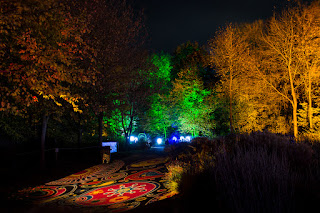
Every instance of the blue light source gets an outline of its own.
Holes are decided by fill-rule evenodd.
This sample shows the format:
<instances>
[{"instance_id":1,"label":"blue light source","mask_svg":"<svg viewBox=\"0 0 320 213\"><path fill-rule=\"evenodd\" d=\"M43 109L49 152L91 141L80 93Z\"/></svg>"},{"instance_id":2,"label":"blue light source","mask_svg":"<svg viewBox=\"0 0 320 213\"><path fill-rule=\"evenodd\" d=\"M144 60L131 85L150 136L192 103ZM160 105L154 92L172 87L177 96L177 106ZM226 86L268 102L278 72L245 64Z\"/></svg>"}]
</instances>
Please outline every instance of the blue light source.
<instances>
[{"instance_id":1,"label":"blue light source","mask_svg":"<svg viewBox=\"0 0 320 213\"><path fill-rule=\"evenodd\" d=\"M177 136L176 138L175 136L171 139L176 142L177 140Z\"/></svg>"},{"instance_id":2,"label":"blue light source","mask_svg":"<svg viewBox=\"0 0 320 213\"><path fill-rule=\"evenodd\" d=\"M190 136L186 136L185 139L186 142L190 142L191 141L191 137Z\"/></svg>"},{"instance_id":3,"label":"blue light source","mask_svg":"<svg viewBox=\"0 0 320 213\"><path fill-rule=\"evenodd\" d=\"M157 144L160 145L162 142L162 138L158 138L157 140Z\"/></svg>"},{"instance_id":4,"label":"blue light source","mask_svg":"<svg viewBox=\"0 0 320 213\"><path fill-rule=\"evenodd\" d=\"M182 142L185 140L184 136L180 136L180 137L179 141Z\"/></svg>"}]
</instances>

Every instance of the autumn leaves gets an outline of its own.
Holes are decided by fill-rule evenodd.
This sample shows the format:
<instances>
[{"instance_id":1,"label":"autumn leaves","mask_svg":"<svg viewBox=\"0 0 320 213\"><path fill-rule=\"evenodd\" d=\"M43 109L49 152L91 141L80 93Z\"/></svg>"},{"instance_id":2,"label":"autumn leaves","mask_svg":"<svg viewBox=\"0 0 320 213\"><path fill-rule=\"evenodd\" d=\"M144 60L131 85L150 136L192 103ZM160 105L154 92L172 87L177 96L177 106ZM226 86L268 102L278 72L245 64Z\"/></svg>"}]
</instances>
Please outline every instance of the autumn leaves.
<instances>
[{"instance_id":1,"label":"autumn leaves","mask_svg":"<svg viewBox=\"0 0 320 213\"><path fill-rule=\"evenodd\" d=\"M217 33L216 37L209 42L211 49L211 63L221 77L221 90L229 107L230 130L235 129L241 132L260 130L267 128L273 132L287 133L292 132L296 138L301 130L298 125L299 115L298 111L305 102L308 106L302 113L307 114L308 119L304 121L309 125L308 131L313 131L316 126L313 121L315 116L313 109L319 107L319 70L320 64L319 43L320 33L319 35L320 7L319 2L315 2L309 5L299 5L295 7L288 8L280 14L276 14L270 19L266 21L260 21L250 24L244 24L237 26L231 24ZM232 112L242 106L242 112L236 114L237 119ZM279 122L274 123L275 119Z\"/></svg>"}]
</instances>

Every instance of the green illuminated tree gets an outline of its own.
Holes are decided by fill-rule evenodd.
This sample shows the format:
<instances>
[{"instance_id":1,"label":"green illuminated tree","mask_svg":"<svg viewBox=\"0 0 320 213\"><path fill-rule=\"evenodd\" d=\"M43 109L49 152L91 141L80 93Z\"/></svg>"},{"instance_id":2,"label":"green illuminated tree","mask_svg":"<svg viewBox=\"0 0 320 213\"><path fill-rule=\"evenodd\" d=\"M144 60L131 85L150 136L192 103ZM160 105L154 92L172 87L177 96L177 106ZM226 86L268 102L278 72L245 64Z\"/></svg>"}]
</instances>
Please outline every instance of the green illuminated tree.
<instances>
[{"instance_id":1,"label":"green illuminated tree","mask_svg":"<svg viewBox=\"0 0 320 213\"><path fill-rule=\"evenodd\" d=\"M168 128L171 124L170 107L170 103L168 99L168 95L170 90L171 85L170 78L171 80L172 62L171 63L172 58L170 54L161 53L159 54L155 54L151 56L151 62L153 66L150 69L146 74L148 77L149 84L151 88L154 88L154 94L150 93L149 97L150 105L146 113L142 116L143 118L141 122L143 127L147 130L152 134L162 134L166 138L167 136Z\"/></svg>"},{"instance_id":2,"label":"green illuminated tree","mask_svg":"<svg viewBox=\"0 0 320 213\"><path fill-rule=\"evenodd\" d=\"M198 76L198 72L199 72L197 68L182 69L178 74L178 78L173 82L173 88L171 92L171 96L173 103L173 110L176 114L178 118L179 130L184 133L192 134L193 137L200 135L198 134L208 135L212 135L212 130L215 125L211 118L214 108L213 98L208 90L204 89L203 82Z\"/></svg>"},{"instance_id":3,"label":"green illuminated tree","mask_svg":"<svg viewBox=\"0 0 320 213\"><path fill-rule=\"evenodd\" d=\"M114 102L117 107L111 111L104 117L104 122L107 126L108 131L111 136L115 137L119 137L123 136L127 139L136 128L137 117L131 115L133 114L132 109L130 110L124 109L120 107L125 107L125 104L121 105L119 100L114 101Z\"/></svg>"},{"instance_id":4,"label":"green illuminated tree","mask_svg":"<svg viewBox=\"0 0 320 213\"><path fill-rule=\"evenodd\" d=\"M157 88L157 91L161 93L167 92L171 78L172 62L171 63L172 58L171 55L163 53L159 53L161 54L153 54L151 57L151 64L154 66L150 68L149 72L146 72L146 75L148 75L148 79L150 82L150 86L153 88Z\"/></svg>"},{"instance_id":5,"label":"green illuminated tree","mask_svg":"<svg viewBox=\"0 0 320 213\"><path fill-rule=\"evenodd\" d=\"M166 139L167 137L168 129L171 125L173 121L172 122L172 118L170 108L170 103L168 98L167 95L156 94L154 95L153 95L150 107L146 113L144 117L144 128L149 132L152 134L157 135L162 135Z\"/></svg>"}]
</instances>

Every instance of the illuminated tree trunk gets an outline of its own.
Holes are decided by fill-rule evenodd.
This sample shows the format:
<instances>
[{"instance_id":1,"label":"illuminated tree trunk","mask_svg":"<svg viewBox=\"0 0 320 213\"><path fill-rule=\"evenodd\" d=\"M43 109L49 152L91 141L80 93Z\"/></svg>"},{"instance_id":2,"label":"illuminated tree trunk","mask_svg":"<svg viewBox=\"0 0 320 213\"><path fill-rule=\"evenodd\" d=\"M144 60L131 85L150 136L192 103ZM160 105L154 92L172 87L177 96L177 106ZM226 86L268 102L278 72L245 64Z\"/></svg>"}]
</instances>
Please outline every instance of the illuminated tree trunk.
<instances>
[{"instance_id":1,"label":"illuminated tree trunk","mask_svg":"<svg viewBox=\"0 0 320 213\"><path fill-rule=\"evenodd\" d=\"M293 101L293 116L294 132L294 136L296 139L298 135L298 131L297 116L297 100Z\"/></svg>"},{"instance_id":2,"label":"illuminated tree trunk","mask_svg":"<svg viewBox=\"0 0 320 213\"><path fill-rule=\"evenodd\" d=\"M295 89L293 80L293 76L291 66L291 59L289 59L288 66L288 70L290 85L291 88L292 102L291 101L293 108L293 115L294 133L294 137L297 138L298 134L297 114L297 98Z\"/></svg>"},{"instance_id":3,"label":"illuminated tree trunk","mask_svg":"<svg viewBox=\"0 0 320 213\"><path fill-rule=\"evenodd\" d=\"M130 118L130 123L128 129L128 134L131 135L133 127L133 115L131 115Z\"/></svg>"},{"instance_id":4,"label":"illuminated tree trunk","mask_svg":"<svg viewBox=\"0 0 320 213\"><path fill-rule=\"evenodd\" d=\"M133 127L133 116L134 118L133 114L134 110L133 106L133 102L131 105L130 112L130 122L127 130L129 137L131 135Z\"/></svg>"},{"instance_id":5,"label":"illuminated tree trunk","mask_svg":"<svg viewBox=\"0 0 320 213\"><path fill-rule=\"evenodd\" d=\"M164 124L164 139L165 141L167 137L166 132L166 126Z\"/></svg>"},{"instance_id":6,"label":"illuminated tree trunk","mask_svg":"<svg viewBox=\"0 0 320 213\"><path fill-rule=\"evenodd\" d=\"M232 67L230 70L230 75L229 90L229 114L230 126L230 130L232 134L234 133L233 124L232 108L232 82L233 78L232 80Z\"/></svg>"},{"instance_id":7,"label":"illuminated tree trunk","mask_svg":"<svg viewBox=\"0 0 320 213\"><path fill-rule=\"evenodd\" d=\"M126 139L126 146L130 145L129 144L129 138L132 132L132 128L133 116L130 116L130 122L128 127L125 126L124 118L125 119L122 115L122 123Z\"/></svg>"},{"instance_id":8,"label":"illuminated tree trunk","mask_svg":"<svg viewBox=\"0 0 320 213\"><path fill-rule=\"evenodd\" d=\"M300 36L296 33L300 26L296 23L300 18L296 15L296 10L290 9L281 14L280 18L274 17L270 20L268 27L267 35L262 37L263 41L268 47L266 53L268 63L266 63L264 78L266 79L270 79L270 81L267 80L269 86L278 94L281 101L282 102L288 101L292 106L292 113L293 133L295 138L297 138L299 133L298 130L297 114L298 102L298 94L300 86L302 83L302 76L304 76L304 71L301 67L301 63L298 61L299 43L296 39ZM273 71L269 69L271 63L274 66Z\"/></svg>"},{"instance_id":9,"label":"illuminated tree trunk","mask_svg":"<svg viewBox=\"0 0 320 213\"><path fill-rule=\"evenodd\" d=\"M313 128L313 119L312 104L312 99L311 92L312 91L311 88L312 90L311 86L312 88L311 81L311 74L309 70L308 76L309 74L308 79L308 110L309 126L311 131Z\"/></svg>"},{"instance_id":10,"label":"illuminated tree trunk","mask_svg":"<svg viewBox=\"0 0 320 213\"><path fill-rule=\"evenodd\" d=\"M41 168L44 169L45 167L45 140L47 127L49 116L45 113L44 112L42 119L42 123L41 140Z\"/></svg>"},{"instance_id":11,"label":"illuminated tree trunk","mask_svg":"<svg viewBox=\"0 0 320 213\"><path fill-rule=\"evenodd\" d=\"M224 96L227 98L226 101L229 101L229 106L225 107L229 109L229 126L231 134L235 132L234 127L235 122L233 119L233 115L234 111L233 107L234 101L239 95L242 89L239 83L246 70L248 69L247 63L249 56L248 42L246 41L246 37L239 27L232 24L228 24L226 28L219 32L217 34L213 40L209 41L209 45L211 49L210 58L210 63L214 66L218 73L221 77L221 85L224 92Z\"/></svg>"},{"instance_id":12,"label":"illuminated tree trunk","mask_svg":"<svg viewBox=\"0 0 320 213\"><path fill-rule=\"evenodd\" d=\"M121 121L123 130L125 134L126 147L127 146L128 148L129 142L129 138L132 132L133 126L133 120L134 116L133 109L133 104L130 110L130 114L128 115L130 120L129 125L127 126L125 121L126 117L122 112L121 115Z\"/></svg>"}]
</instances>

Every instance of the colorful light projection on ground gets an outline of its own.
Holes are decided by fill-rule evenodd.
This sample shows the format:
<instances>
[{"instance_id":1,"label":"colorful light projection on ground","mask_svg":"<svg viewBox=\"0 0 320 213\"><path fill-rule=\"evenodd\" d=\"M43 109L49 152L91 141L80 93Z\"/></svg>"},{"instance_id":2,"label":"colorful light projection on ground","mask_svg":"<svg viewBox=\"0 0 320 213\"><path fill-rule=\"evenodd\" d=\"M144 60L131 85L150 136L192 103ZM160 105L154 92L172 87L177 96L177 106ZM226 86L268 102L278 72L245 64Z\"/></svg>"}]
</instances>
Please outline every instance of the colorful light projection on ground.
<instances>
[{"instance_id":1,"label":"colorful light projection on ground","mask_svg":"<svg viewBox=\"0 0 320 213\"><path fill-rule=\"evenodd\" d=\"M163 157L161 158L155 158L134 162L127 165L122 161L116 160L109 164L102 164L91 167L79 172L58 180L37 187L20 190L14 197L18 200L31 204L38 204L51 206L56 205L70 209L74 208L81 212L118 212L127 211L140 206L144 206L154 202L174 196L175 194L165 187L164 182L166 181L165 174L167 171L166 165L170 158Z\"/></svg>"}]
</instances>

